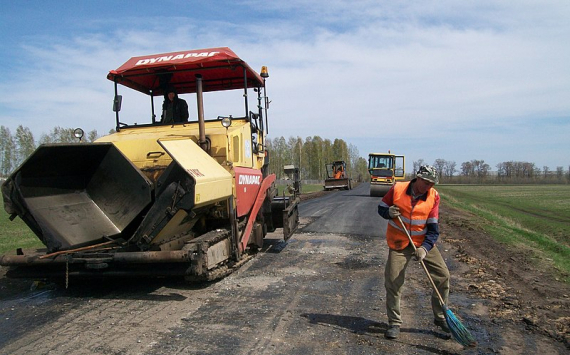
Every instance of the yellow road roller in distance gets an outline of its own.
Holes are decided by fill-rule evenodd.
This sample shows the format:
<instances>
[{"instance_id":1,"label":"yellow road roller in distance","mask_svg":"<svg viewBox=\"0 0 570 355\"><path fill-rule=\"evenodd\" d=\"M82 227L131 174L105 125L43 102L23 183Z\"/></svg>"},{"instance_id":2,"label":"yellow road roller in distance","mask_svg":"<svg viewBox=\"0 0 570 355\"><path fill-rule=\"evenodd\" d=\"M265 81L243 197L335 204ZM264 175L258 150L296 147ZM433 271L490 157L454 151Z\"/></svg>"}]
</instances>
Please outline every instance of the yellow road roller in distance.
<instances>
[{"instance_id":1,"label":"yellow road roller in distance","mask_svg":"<svg viewBox=\"0 0 570 355\"><path fill-rule=\"evenodd\" d=\"M368 169L370 176L370 196L380 197L385 195L393 184L397 181L401 181L405 179L405 156L391 154L389 150L388 153L370 153L368 161Z\"/></svg>"}]
</instances>

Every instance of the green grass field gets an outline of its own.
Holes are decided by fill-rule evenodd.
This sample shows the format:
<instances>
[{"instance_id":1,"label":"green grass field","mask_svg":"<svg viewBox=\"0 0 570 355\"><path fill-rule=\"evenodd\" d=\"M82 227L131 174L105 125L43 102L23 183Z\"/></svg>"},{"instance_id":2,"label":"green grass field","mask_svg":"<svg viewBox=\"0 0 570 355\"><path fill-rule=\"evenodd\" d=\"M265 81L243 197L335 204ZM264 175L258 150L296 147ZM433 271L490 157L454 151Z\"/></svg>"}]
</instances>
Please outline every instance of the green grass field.
<instances>
[{"instance_id":1,"label":"green grass field","mask_svg":"<svg viewBox=\"0 0 570 355\"><path fill-rule=\"evenodd\" d=\"M17 248L21 248L25 249L32 248L39 248L44 246L41 242L19 217L17 217L12 221L9 220L9 216L5 211L2 202L0 213L0 255L8 253L14 253Z\"/></svg>"},{"instance_id":2,"label":"green grass field","mask_svg":"<svg viewBox=\"0 0 570 355\"><path fill-rule=\"evenodd\" d=\"M306 184L301 186L301 192L304 193L309 193L313 192L322 191L324 190L324 188L322 184L313 185L309 184Z\"/></svg>"},{"instance_id":3,"label":"green grass field","mask_svg":"<svg viewBox=\"0 0 570 355\"><path fill-rule=\"evenodd\" d=\"M521 247L532 250L538 257L549 262L566 276L566 281L570 281L570 234L570 185L508 185L504 186L492 185L438 185L437 189L441 194L443 202L453 207L470 212L482 220L481 226L485 231L501 242L513 247Z\"/></svg>"}]
</instances>

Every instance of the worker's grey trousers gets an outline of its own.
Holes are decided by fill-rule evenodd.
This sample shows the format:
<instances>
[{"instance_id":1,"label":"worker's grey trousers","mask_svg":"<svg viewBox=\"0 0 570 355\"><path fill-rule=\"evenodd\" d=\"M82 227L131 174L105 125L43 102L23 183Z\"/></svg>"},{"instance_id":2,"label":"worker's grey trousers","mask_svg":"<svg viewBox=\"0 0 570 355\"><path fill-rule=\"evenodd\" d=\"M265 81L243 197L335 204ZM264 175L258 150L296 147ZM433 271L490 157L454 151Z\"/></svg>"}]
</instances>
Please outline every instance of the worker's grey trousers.
<instances>
[{"instance_id":1,"label":"worker's grey trousers","mask_svg":"<svg viewBox=\"0 0 570 355\"><path fill-rule=\"evenodd\" d=\"M401 292L405 279L405 272L410 260L414 260L414 248L410 245L403 250L399 251L390 249L385 270L386 306L389 325L401 325L402 321L400 309L400 302ZM438 249L434 246L426 255L424 262L435 284L446 304L448 303L449 289L449 282L450 276L449 271ZM445 321L444 311L434 290L431 299L431 304L435 319Z\"/></svg>"}]
</instances>

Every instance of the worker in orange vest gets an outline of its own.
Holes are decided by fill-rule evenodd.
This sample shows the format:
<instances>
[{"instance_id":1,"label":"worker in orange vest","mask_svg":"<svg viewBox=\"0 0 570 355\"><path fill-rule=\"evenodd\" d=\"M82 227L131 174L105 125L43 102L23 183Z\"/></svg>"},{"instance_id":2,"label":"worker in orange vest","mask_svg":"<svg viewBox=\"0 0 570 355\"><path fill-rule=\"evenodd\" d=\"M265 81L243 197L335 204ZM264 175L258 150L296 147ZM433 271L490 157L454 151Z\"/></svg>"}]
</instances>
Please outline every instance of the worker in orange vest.
<instances>
[{"instance_id":1,"label":"worker in orange vest","mask_svg":"<svg viewBox=\"0 0 570 355\"><path fill-rule=\"evenodd\" d=\"M382 199L378 207L378 212L383 218L388 219L388 226L386 232L386 238L389 249L388 259L385 268L386 305L389 327L384 336L389 339L396 339L399 335L402 322L400 306L401 289L405 280L405 271L411 259L422 260L426 266L446 304L449 296L449 271L436 245L439 235L439 226L438 222L440 197L434 186L438 181L438 174L434 167L428 165L420 167L414 179L408 182L397 182ZM434 316L434 324L447 333L451 333L445 321L444 311L434 290L431 299L431 303ZM410 243L407 235L398 220L399 215L409 233L416 247L416 252Z\"/></svg>"},{"instance_id":2,"label":"worker in orange vest","mask_svg":"<svg viewBox=\"0 0 570 355\"><path fill-rule=\"evenodd\" d=\"M341 179L343 176L343 167L342 165L337 168L335 173L334 176L335 179Z\"/></svg>"}]
</instances>

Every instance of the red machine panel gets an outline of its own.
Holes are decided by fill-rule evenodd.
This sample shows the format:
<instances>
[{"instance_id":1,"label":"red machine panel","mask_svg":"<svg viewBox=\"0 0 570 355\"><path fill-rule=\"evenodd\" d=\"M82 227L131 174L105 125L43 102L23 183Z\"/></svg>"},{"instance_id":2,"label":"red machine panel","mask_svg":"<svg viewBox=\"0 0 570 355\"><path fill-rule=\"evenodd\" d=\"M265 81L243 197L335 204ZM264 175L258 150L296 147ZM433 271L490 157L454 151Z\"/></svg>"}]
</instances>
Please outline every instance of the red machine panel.
<instances>
[{"instance_id":1,"label":"red machine panel","mask_svg":"<svg viewBox=\"0 0 570 355\"><path fill-rule=\"evenodd\" d=\"M251 209L258 193L263 179L261 171L254 169L238 167L234 167L235 173L236 185L237 213L238 217L246 215Z\"/></svg>"}]
</instances>

